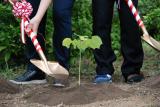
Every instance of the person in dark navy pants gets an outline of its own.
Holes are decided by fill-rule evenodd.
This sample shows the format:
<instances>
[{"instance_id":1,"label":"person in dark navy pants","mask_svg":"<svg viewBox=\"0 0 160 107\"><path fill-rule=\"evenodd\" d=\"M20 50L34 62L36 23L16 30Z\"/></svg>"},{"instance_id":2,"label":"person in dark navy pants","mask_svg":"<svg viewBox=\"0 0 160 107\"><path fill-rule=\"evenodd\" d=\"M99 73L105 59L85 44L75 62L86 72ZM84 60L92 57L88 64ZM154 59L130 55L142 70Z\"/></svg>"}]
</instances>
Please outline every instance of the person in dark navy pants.
<instances>
[{"instance_id":1,"label":"person in dark navy pants","mask_svg":"<svg viewBox=\"0 0 160 107\"><path fill-rule=\"evenodd\" d=\"M68 70L69 68L68 59L69 61L69 49L66 48L62 46L62 42L64 38L69 37L72 35L71 22L71 16L73 4L74 0L53 0L53 17L54 29L53 40L53 44L55 52L55 57L58 62L65 68ZM39 56L36 51L34 47L32 42L31 42L30 38L27 38L27 43L26 47L27 51L25 52L28 60L28 65L27 68L26 72L22 75L13 80L10 81L17 84L24 84L37 83L35 84L41 83L45 83L45 74L40 70L32 64L29 61L31 59L39 59ZM45 50L45 44L44 40L45 36L46 15L45 13L40 21L40 23L38 27L38 38L37 38L41 45L43 50ZM27 0L32 4L33 8L33 12L30 18L32 24L32 18L34 18L38 12L39 7L40 3L41 0ZM51 35L46 35L49 36Z\"/></svg>"},{"instance_id":2,"label":"person in dark navy pants","mask_svg":"<svg viewBox=\"0 0 160 107\"><path fill-rule=\"evenodd\" d=\"M102 40L103 44L101 45L100 49L96 49L94 52L95 59L97 64L97 66L96 70L97 74L95 78L95 83L108 83L112 82L112 76L114 72L113 63L116 59L116 57L113 50L112 51L111 42L111 29L113 13L114 5L117 1L120 23L121 37L120 41L121 47L121 52L123 56L123 61L121 69L123 75L126 82L130 83L135 82L139 82L143 80L143 76L140 72L141 66L142 68L144 54L143 52L140 34L139 28L134 17L130 11L129 7L128 6L125 1L126 0L92 0L93 18L93 35L99 35L99 36ZM138 4L138 0L132 0L136 8Z\"/></svg>"}]
</instances>

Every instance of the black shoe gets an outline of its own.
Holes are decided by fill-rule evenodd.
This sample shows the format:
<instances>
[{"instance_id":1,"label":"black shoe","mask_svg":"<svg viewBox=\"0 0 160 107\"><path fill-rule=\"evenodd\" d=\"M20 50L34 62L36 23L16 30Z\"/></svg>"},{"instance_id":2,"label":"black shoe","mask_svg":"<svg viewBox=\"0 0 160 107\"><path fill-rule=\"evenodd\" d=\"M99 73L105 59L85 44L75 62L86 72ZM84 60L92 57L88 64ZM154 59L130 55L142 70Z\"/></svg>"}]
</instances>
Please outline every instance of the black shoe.
<instances>
[{"instance_id":1,"label":"black shoe","mask_svg":"<svg viewBox=\"0 0 160 107\"><path fill-rule=\"evenodd\" d=\"M40 71L32 70L27 70L24 74L18 77L14 80L11 80L9 81L15 84L43 84L47 82L45 78L45 74Z\"/></svg>"},{"instance_id":2,"label":"black shoe","mask_svg":"<svg viewBox=\"0 0 160 107\"><path fill-rule=\"evenodd\" d=\"M144 76L141 72L140 74L132 74L127 77L126 82L129 84L137 83L142 81L143 79L144 81Z\"/></svg>"}]
</instances>

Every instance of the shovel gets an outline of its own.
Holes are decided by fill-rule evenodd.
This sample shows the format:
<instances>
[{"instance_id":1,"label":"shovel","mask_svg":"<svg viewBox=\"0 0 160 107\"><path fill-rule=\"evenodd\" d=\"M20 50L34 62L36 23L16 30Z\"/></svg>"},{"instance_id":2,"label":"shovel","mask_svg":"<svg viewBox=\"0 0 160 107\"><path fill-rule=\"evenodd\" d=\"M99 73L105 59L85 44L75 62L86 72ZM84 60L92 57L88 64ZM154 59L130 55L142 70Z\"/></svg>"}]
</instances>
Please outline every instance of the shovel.
<instances>
[{"instance_id":1,"label":"shovel","mask_svg":"<svg viewBox=\"0 0 160 107\"><path fill-rule=\"evenodd\" d=\"M143 32L143 36L140 37L155 49L159 51L160 51L160 42L156 41L153 37L150 36L142 20L141 19L139 14L138 13L138 12L133 3L132 0L125 0L130 9L130 10L134 16L134 17L136 20L138 24L141 28Z\"/></svg>"},{"instance_id":2,"label":"shovel","mask_svg":"<svg viewBox=\"0 0 160 107\"><path fill-rule=\"evenodd\" d=\"M32 59L30 60L31 62L32 63L37 67L47 74L48 75L54 77L56 79L67 79L69 75L68 71L57 62L55 62L47 61L47 60L41 47L36 37L37 37L37 34L32 31L32 29L27 29L27 27L29 24L29 20L27 18L23 17L21 20L23 21L21 21L23 24L22 28L24 27L25 30L28 36L32 41L35 48L41 59L42 60ZM10 0L8 1L13 5L15 4Z\"/></svg>"}]
</instances>

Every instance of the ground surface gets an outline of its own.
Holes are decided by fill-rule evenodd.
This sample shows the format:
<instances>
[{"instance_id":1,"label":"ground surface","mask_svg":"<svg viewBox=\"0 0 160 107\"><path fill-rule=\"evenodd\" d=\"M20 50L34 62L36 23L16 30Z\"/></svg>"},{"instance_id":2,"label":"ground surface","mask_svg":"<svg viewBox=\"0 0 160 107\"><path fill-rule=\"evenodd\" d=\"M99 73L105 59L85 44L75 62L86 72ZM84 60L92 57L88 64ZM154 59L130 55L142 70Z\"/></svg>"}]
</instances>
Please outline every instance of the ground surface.
<instances>
[{"instance_id":1,"label":"ground surface","mask_svg":"<svg viewBox=\"0 0 160 107\"><path fill-rule=\"evenodd\" d=\"M2 82L0 84L2 88L0 88L0 107L48 107L52 106L63 107L160 107L160 76L154 76L156 77L151 77L140 83L132 85L129 85L124 83L118 82L106 85L96 85L89 83L91 82L83 81L80 87L76 83L72 82L69 87L63 88L56 88L51 85L47 84L43 85L18 86L13 85L1 79Z\"/></svg>"},{"instance_id":2,"label":"ground surface","mask_svg":"<svg viewBox=\"0 0 160 107\"><path fill-rule=\"evenodd\" d=\"M145 80L140 83L131 85L123 82L121 76L120 78L120 74L115 73L118 77L114 77L113 83L109 84L99 85L95 85L91 83L91 80L87 79L83 79L80 86L77 85L77 79L74 78L70 79L70 83L68 87L62 88L58 88L54 87L50 84L38 85L20 86L14 85L8 82L8 81L1 78L0 81L0 107L50 107L54 106L59 107L160 107L160 67L159 58L160 60L159 54L151 53L151 51L147 51L150 53L145 56L145 59L144 64L142 69L144 72L145 76ZM121 61L115 63L115 69L119 69L121 64L120 65Z\"/></svg>"}]
</instances>

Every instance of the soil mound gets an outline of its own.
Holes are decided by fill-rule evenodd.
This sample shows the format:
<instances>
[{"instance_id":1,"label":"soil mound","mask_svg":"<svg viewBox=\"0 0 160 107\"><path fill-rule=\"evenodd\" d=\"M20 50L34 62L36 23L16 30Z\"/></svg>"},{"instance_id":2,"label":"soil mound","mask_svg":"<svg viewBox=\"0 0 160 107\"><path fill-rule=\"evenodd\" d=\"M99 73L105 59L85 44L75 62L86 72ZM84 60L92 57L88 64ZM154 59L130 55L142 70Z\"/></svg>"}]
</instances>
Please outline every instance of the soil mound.
<instances>
[{"instance_id":1,"label":"soil mound","mask_svg":"<svg viewBox=\"0 0 160 107\"><path fill-rule=\"evenodd\" d=\"M146 79L140 84L144 84L147 88L148 87L156 89L160 89L160 75L156 75L158 76L154 76Z\"/></svg>"},{"instance_id":2,"label":"soil mound","mask_svg":"<svg viewBox=\"0 0 160 107\"><path fill-rule=\"evenodd\" d=\"M19 92L20 90L20 88L16 85L13 84L6 80L2 78L0 78L0 93L5 93L14 94Z\"/></svg>"},{"instance_id":3,"label":"soil mound","mask_svg":"<svg viewBox=\"0 0 160 107\"><path fill-rule=\"evenodd\" d=\"M38 89L31 91L33 92L29 94L31 95L27 95L26 99L30 102L36 102L41 104L50 105L56 105L60 104L71 105L76 105L87 104L99 101L107 101L113 99L117 99L123 97L123 98L131 96L130 95L130 93L119 88L114 86L115 85L110 84L106 85L106 84L101 85L87 84L83 84L80 86L76 86L78 85L68 87L66 88L57 88L50 86L46 87L42 87Z\"/></svg>"},{"instance_id":4,"label":"soil mound","mask_svg":"<svg viewBox=\"0 0 160 107\"><path fill-rule=\"evenodd\" d=\"M160 88L160 75L159 75L155 77L151 83L151 87L156 88Z\"/></svg>"}]
</instances>

